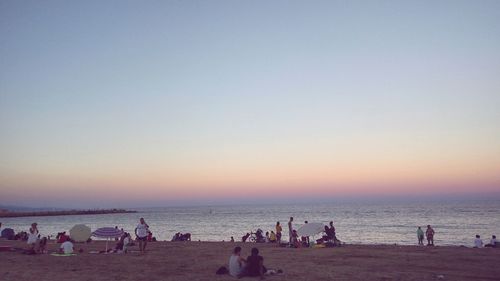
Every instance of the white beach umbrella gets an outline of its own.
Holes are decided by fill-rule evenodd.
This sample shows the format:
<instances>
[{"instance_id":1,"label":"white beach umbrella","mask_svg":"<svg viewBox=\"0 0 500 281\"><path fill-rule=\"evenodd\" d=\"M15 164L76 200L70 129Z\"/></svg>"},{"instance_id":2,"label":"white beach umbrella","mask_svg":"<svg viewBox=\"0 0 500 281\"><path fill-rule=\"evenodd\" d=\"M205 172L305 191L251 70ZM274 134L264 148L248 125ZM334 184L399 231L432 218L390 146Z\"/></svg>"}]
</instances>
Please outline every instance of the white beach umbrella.
<instances>
[{"instance_id":1,"label":"white beach umbrella","mask_svg":"<svg viewBox=\"0 0 500 281\"><path fill-rule=\"evenodd\" d=\"M83 224L77 224L70 229L70 238L76 242L83 242L87 241L90 237L92 233L91 232L91 228Z\"/></svg>"},{"instance_id":2,"label":"white beach umbrella","mask_svg":"<svg viewBox=\"0 0 500 281\"><path fill-rule=\"evenodd\" d=\"M305 224L297 230L297 234L300 236L313 236L324 231L324 224L322 223L308 223L306 224Z\"/></svg>"},{"instance_id":3,"label":"white beach umbrella","mask_svg":"<svg viewBox=\"0 0 500 281\"><path fill-rule=\"evenodd\" d=\"M108 246L108 241L109 239L121 237L123 235L123 231L115 228L113 227L102 227L104 228L99 228L95 231L91 235L100 238L106 238L106 252L107 254Z\"/></svg>"}]
</instances>

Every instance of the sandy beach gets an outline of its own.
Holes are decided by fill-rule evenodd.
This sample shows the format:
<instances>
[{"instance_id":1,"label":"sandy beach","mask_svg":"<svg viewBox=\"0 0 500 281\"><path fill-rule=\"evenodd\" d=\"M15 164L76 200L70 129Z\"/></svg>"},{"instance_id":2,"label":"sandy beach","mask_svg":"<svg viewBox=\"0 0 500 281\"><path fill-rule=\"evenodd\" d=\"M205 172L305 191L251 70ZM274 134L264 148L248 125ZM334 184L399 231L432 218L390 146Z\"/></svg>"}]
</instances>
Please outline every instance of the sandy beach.
<instances>
[{"instance_id":1,"label":"sandy beach","mask_svg":"<svg viewBox=\"0 0 500 281\"><path fill-rule=\"evenodd\" d=\"M441 247L381 245L348 245L339 248L299 249L281 248L271 244L216 242L155 242L148 244L148 252L141 256L137 251L137 246L131 247L133 252L126 254L90 254L89 251L104 250L105 244L101 241L86 244L75 244L76 249L83 248L85 252L75 256L65 257L52 256L48 254L34 255L26 255L19 252L0 252L0 280L131 280L237 280L229 275L218 276L214 273L220 266L227 265L227 261L232 249L237 245L242 246L245 258L253 247L258 247L264 259L264 264L269 268L283 269L284 275L265 276L267 280L423 280L500 280L500 249L476 249L461 247ZM0 246L27 247L24 242L0 240ZM57 250L58 244L51 240L48 246L49 252ZM242 280L250 280L259 279L246 277Z\"/></svg>"}]
</instances>

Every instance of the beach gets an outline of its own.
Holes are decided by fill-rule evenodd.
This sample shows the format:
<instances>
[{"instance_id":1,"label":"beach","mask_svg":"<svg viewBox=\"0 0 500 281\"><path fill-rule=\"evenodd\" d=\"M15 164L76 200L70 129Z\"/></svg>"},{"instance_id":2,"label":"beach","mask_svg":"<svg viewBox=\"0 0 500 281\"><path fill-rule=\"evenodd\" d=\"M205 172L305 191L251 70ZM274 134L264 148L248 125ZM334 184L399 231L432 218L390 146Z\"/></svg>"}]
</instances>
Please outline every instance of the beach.
<instances>
[{"instance_id":1,"label":"beach","mask_svg":"<svg viewBox=\"0 0 500 281\"><path fill-rule=\"evenodd\" d=\"M179 281L196 280L237 280L229 275L215 275L216 270L221 266L227 266L227 262L233 248L237 245L243 247L242 256L248 256L252 247L258 247L264 259L264 266L273 269L281 269L285 272L281 275L265 276L266 280L297 280L302 281L311 280L500 280L500 249L485 248L480 249L452 246L439 247L384 245L347 245L336 248L282 248L272 244L217 242L153 242L148 244L146 253L141 256L136 245L131 248L132 252L125 254L90 254L89 251L104 250L106 242L94 241L88 244L75 244L76 251L81 248L85 251L74 256L64 257L52 256L48 254L26 255L19 252L0 252L0 280L74 280L78 281L91 280L175 280ZM1 240L0 246L26 247L25 242ZM59 245L51 240L48 245L49 252L57 250ZM258 280L258 278L245 277L241 280ZM108 244L114 245L114 241Z\"/></svg>"}]
</instances>

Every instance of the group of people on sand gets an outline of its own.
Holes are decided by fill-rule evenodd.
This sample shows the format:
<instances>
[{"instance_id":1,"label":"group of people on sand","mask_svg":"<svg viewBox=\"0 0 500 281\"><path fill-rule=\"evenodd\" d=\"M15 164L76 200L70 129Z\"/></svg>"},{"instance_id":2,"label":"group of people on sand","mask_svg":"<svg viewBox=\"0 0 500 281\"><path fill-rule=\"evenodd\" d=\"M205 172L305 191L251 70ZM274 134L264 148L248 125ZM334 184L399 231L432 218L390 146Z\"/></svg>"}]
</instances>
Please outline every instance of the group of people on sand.
<instances>
[{"instance_id":1,"label":"group of people on sand","mask_svg":"<svg viewBox=\"0 0 500 281\"><path fill-rule=\"evenodd\" d=\"M251 255L244 259L241 254L242 248L238 246L234 248L234 249L232 254L229 259L228 263L229 267L228 273L233 277L240 278L245 276L254 277L259 277L264 280L264 275L278 274L283 272L281 270L277 270L267 269L264 265L264 258L259 254L259 250L255 247L251 249Z\"/></svg>"},{"instance_id":2,"label":"group of people on sand","mask_svg":"<svg viewBox=\"0 0 500 281\"><path fill-rule=\"evenodd\" d=\"M435 232L433 228L429 225L427 225L427 229L426 229L425 235L424 232L419 225L417 232L418 244L420 245L424 245L424 234L427 240L427 246L434 246L434 238ZM476 235L474 240L473 242L474 248L491 247L493 248L500 247L500 243L497 240L495 235L492 235L492 236L489 243L485 245L482 240L480 236L481 235Z\"/></svg>"},{"instance_id":3,"label":"group of people on sand","mask_svg":"<svg viewBox=\"0 0 500 281\"><path fill-rule=\"evenodd\" d=\"M42 237L38 228L38 224L35 222L31 224L28 233L19 239L27 242L28 247L25 251L26 254L38 254L47 253L47 243L50 239L50 236ZM135 242L136 240L139 245L139 249L141 253L145 253L146 246L148 241L155 241L156 239L152 237L152 233L149 229L149 226L142 217L134 231L136 236ZM58 233L56 237L56 243L61 244L57 253L62 254L72 254L74 251L74 245L75 241L64 231ZM134 245L132 237L130 233L124 232L122 229L122 235L117 239L117 243L114 249L110 249L111 252L127 252L127 247ZM81 248L79 252L84 252ZM87 242L91 242L90 238ZM0 227L1 229L1 222Z\"/></svg>"},{"instance_id":4,"label":"group of people on sand","mask_svg":"<svg viewBox=\"0 0 500 281\"><path fill-rule=\"evenodd\" d=\"M191 234L189 233L183 233L179 232L175 234L171 240L172 242L179 241L191 241Z\"/></svg>"},{"instance_id":5,"label":"group of people on sand","mask_svg":"<svg viewBox=\"0 0 500 281\"><path fill-rule=\"evenodd\" d=\"M495 248L500 247L500 243L497 241L496 236L497 235L492 235L491 240L490 238L490 243L484 245L480 235L476 235L475 239L474 240L474 248L478 248L487 247Z\"/></svg>"},{"instance_id":6,"label":"group of people on sand","mask_svg":"<svg viewBox=\"0 0 500 281\"><path fill-rule=\"evenodd\" d=\"M294 229L294 218L291 216L287 224L288 228L288 234L289 238L288 243L283 243L282 239L282 235L283 229L279 221L275 224L275 230L267 231L264 236L262 229L258 229L254 232L246 233L241 239L242 242L251 241L249 242L266 243L276 243L280 245L285 245L296 248L303 247L310 247L310 236L299 236L299 235L296 229ZM339 246L341 242L337 239L336 234L335 228L331 220L329 224L324 226L324 235L319 239L315 242L319 244L326 243L333 243L331 244ZM234 237L231 236L230 242L235 242ZM308 225L308 220L303 223Z\"/></svg>"}]
</instances>

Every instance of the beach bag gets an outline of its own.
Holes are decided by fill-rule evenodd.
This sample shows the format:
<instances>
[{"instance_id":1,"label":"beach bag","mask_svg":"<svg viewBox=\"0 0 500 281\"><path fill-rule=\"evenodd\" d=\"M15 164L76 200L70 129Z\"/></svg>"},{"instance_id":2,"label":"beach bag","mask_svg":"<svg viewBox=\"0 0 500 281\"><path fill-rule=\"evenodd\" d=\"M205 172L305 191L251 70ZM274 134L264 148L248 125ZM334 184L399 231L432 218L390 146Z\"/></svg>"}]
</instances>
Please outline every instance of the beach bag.
<instances>
[{"instance_id":1,"label":"beach bag","mask_svg":"<svg viewBox=\"0 0 500 281\"><path fill-rule=\"evenodd\" d=\"M227 268L223 266L219 268L216 272L217 275L221 275L228 274L229 272Z\"/></svg>"}]
</instances>

